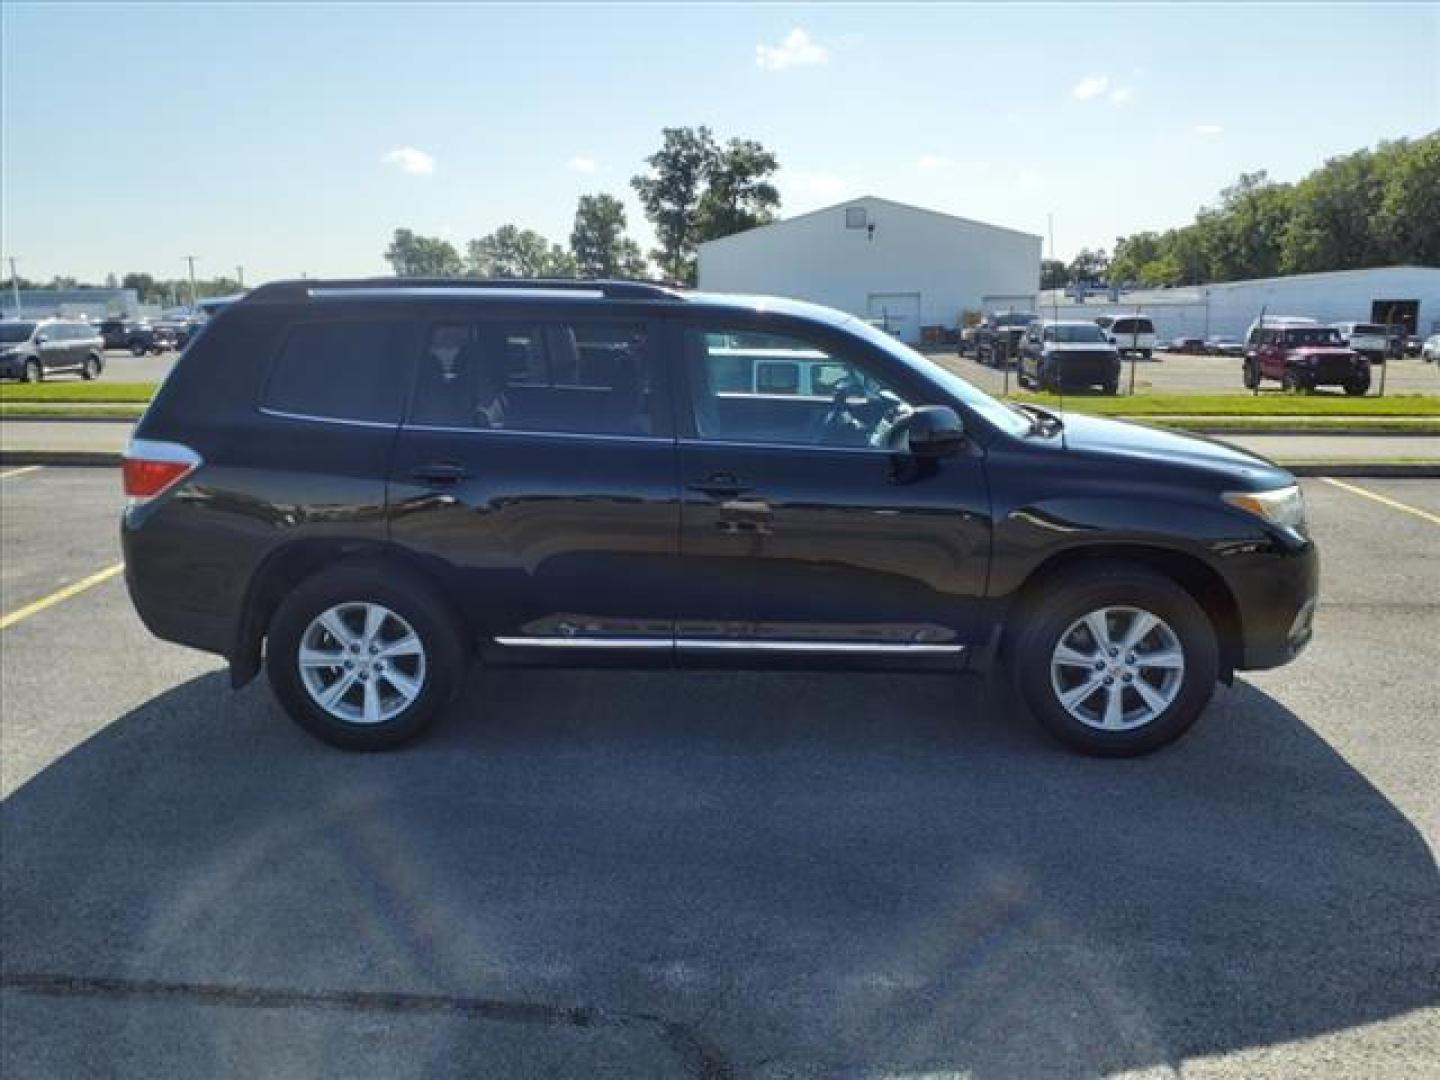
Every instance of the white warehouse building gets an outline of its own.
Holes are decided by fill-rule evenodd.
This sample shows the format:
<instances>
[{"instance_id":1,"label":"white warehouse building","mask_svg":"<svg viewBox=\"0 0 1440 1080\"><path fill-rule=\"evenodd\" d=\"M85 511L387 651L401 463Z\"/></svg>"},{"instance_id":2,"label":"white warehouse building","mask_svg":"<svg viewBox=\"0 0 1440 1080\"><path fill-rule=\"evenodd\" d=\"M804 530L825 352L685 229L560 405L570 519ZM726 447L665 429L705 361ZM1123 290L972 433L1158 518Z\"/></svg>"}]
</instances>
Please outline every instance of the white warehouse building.
<instances>
[{"instance_id":1,"label":"white warehouse building","mask_svg":"<svg viewBox=\"0 0 1440 1080\"><path fill-rule=\"evenodd\" d=\"M1139 312L1153 320L1159 338L1224 336L1241 338L1258 315L1310 317L1325 324L1352 321L1404 325L1409 332L1424 335L1440 332L1440 267L1401 266L1316 273L1175 288L1121 291L1116 295L1100 291L1081 300L1058 289L1042 293L1039 313L1045 317L1094 319L1099 316L1119 317Z\"/></svg>"},{"instance_id":2,"label":"white warehouse building","mask_svg":"<svg viewBox=\"0 0 1440 1080\"><path fill-rule=\"evenodd\" d=\"M963 312L1034 308L1040 275L1041 237L871 196L866 196L699 245L698 284L702 290L777 295L816 302L877 321L906 341L920 341L922 327L958 328Z\"/></svg>"}]
</instances>

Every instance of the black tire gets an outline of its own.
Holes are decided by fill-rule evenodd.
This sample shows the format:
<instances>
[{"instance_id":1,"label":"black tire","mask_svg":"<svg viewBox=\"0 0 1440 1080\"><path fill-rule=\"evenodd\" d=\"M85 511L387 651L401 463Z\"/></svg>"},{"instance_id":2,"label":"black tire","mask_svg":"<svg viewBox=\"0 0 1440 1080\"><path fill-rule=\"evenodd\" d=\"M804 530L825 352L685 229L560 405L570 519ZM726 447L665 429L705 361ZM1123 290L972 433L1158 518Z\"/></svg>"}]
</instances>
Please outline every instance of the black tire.
<instances>
[{"instance_id":1,"label":"black tire","mask_svg":"<svg viewBox=\"0 0 1440 1080\"><path fill-rule=\"evenodd\" d=\"M1102 392L1107 395L1114 396L1118 394L1118 388L1119 384L1118 379L1111 379L1102 384Z\"/></svg>"},{"instance_id":2,"label":"black tire","mask_svg":"<svg viewBox=\"0 0 1440 1080\"><path fill-rule=\"evenodd\" d=\"M1299 392L1303 390L1303 385L1301 381L1294 372L1288 370L1283 373L1282 380L1282 389L1291 393Z\"/></svg>"},{"instance_id":3,"label":"black tire","mask_svg":"<svg viewBox=\"0 0 1440 1080\"><path fill-rule=\"evenodd\" d=\"M131 345L129 350L134 357L139 358L145 356L147 351L145 345L137 343Z\"/></svg>"},{"instance_id":4,"label":"black tire","mask_svg":"<svg viewBox=\"0 0 1440 1080\"><path fill-rule=\"evenodd\" d=\"M304 581L284 598L270 623L265 652L267 674L276 697L294 721L322 741L347 750L370 751L391 749L420 735L463 685L466 659L462 636L446 604L427 581L404 568L374 560L339 564ZM420 692L411 703L391 718L374 723L351 722L333 715L312 698L301 679L297 660L302 637L312 621L331 607L349 602L381 604L404 620L422 641L425 666Z\"/></svg>"},{"instance_id":5,"label":"black tire","mask_svg":"<svg viewBox=\"0 0 1440 1080\"><path fill-rule=\"evenodd\" d=\"M1258 364L1246 361L1242 368L1242 373L1243 383L1246 389L1254 390L1259 387L1261 379Z\"/></svg>"},{"instance_id":6,"label":"black tire","mask_svg":"<svg viewBox=\"0 0 1440 1080\"><path fill-rule=\"evenodd\" d=\"M92 354L86 358L82 367L81 374L83 379L87 381L92 381L100 375L102 370L102 365L98 357Z\"/></svg>"},{"instance_id":7,"label":"black tire","mask_svg":"<svg viewBox=\"0 0 1440 1080\"><path fill-rule=\"evenodd\" d=\"M1362 396L1369 392L1370 384L1370 379L1368 375L1363 376L1356 376L1346 381L1343 385L1345 393L1350 396Z\"/></svg>"},{"instance_id":8,"label":"black tire","mask_svg":"<svg viewBox=\"0 0 1440 1080\"><path fill-rule=\"evenodd\" d=\"M43 366L39 360L33 358L26 361L23 367L22 381L29 383L38 383L43 381L45 373Z\"/></svg>"},{"instance_id":9,"label":"black tire","mask_svg":"<svg viewBox=\"0 0 1440 1080\"><path fill-rule=\"evenodd\" d=\"M1169 578L1141 565L1106 561L1073 567L1036 586L1023 604L1008 642L1007 658L1017 691L1031 713L1052 735L1073 748L1089 754L1118 757L1144 754L1168 744L1187 732L1208 704L1218 675L1218 647L1215 630L1205 612L1190 594ZM1131 607L1156 615L1175 633L1184 661L1178 691L1168 706L1150 721L1126 730L1102 730L1082 722L1062 705L1051 675L1052 656L1063 635L1086 614L1107 607ZM1122 699L1139 704L1138 694L1122 691Z\"/></svg>"},{"instance_id":10,"label":"black tire","mask_svg":"<svg viewBox=\"0 0 1440 1080\"><path fill-rule=\"evenodd\" d=\"M1144 361L1151 361L1153 354L1153 350L1145 349L1147 350L1141 350L1141 356Z\"/></svg>"}]
</instances>

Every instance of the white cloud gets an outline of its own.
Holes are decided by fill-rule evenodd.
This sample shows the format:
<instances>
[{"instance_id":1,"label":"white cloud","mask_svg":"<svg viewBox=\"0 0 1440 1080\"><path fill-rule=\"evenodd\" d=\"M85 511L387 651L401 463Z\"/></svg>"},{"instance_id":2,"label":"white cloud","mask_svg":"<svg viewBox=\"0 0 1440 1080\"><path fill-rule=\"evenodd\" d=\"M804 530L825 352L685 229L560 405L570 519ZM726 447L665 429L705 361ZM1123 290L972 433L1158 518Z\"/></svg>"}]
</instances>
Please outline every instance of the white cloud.
<instances>
[{"instance_id":1,"label":"white cloud","mask_svg":"<svg viewBox=\"0 0 1440 1080\"><path fill-rule=\"evenodd\" d=\"M1204 124L1196 124L1193 130L1198 134L1209 137L1217 136L1223 133L1224 129L1220 124L1206 123Z\"/></svg>"},{"instance_id":2,"label":"white cloud","mask_svg":"<svg viewBox=\"0 0 1440 1080\"><path fill-rule=\"evenodd\" d=\"M917 168L925 172L933 172L945 170L952 168L957 164L954 160L943 155L931 153L923 153L917 160Z\"/></svg>"},{"instance_id":3,"label":"white cloud","mask_svg":"<svg viewBox=\"0 0 1440 1080\"><path fill-rule=\"evenodd\" d=\"M1072 88L1071 95L1075 99L1083 101L1092 99L1104 94L1110 87L1110 78L1105 75L1091 75L1084 78Z\"/></svg>"},{"instance_id":4,"label":"white cloud","mask_svg":"<svg viewBox=\"0 0 1440 1080\"><path fill-rule=\"evenodd\" d=\"M394 148L384 155L382 162L396 166L404 173L414 175L429 175L435 171L435 159L432 155L413 147L406 146Z\"/></svg>"},{"instance_id":5,"label":"white cloud","mask_svg":"<svg viewBox=\"0 0 1440 1080\"><path fill-rule=\"evenodd\" d=\"M597 168L597 163L594 158L584 155L576 155L567 161L566 167L572 171L588 174L594 173Z\"/></svg>"},{"instance_id":6,"label":"white cloud","mask_svg":"<svg viewBox=\"0 0 1440 1080\"><path fill-rule=\"evenodd\" d=\"M828 49L814 41L806 31L797 27L790 32L779 45L772 46L761 43L756 45L756 65L765 70L779 71L794 67L824 64L828 59Z\"/></svg>"},{"instance_id":7,"label":"white cloud","mask_svg":"<svg viewBox=\"0 0 1440 1080\"><path fill-rule=\"evenodd\" d=\"M1134 88L1130 86L1118 86L1109 93L1109 101L1116 105L1126 104L1133 100L1134 94Z\"/></svg>"},{"instance_id":8,"label":"white cloud","mask_svg":"<svg viewBox=\"0 0 1440 1080\"><path fill-rule=\"evenodd\" d=\"M839 198L844 196L848 190L848 185L845 180L832 174L820 173L797 172L791 174L784 179L785 186L798 195L825 198Z\"/></svg>"}]
</instances>

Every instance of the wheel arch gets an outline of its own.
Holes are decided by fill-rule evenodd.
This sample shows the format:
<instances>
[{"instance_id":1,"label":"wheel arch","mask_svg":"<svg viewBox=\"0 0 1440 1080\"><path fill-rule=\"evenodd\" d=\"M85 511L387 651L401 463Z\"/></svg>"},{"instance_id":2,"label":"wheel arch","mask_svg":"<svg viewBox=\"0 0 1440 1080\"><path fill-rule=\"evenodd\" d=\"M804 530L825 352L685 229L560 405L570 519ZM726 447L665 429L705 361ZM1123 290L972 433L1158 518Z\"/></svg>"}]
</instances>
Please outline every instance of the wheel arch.
<instances>
[{"instance_id":1,"label":"wheel arch","mask_svg":"<svg viewBox=\"0 0 1440 1080\"><path fill-rule=\"evenodd\" d=\"M316 574L344 564L379 562L416 577L431 588L436 598L446 609L467 643L474 640L463 616L450 599L453 593L445 588L441 574L424 560L383 541L333 538L329 539L297 539L269 553L251 577L236 627L235 640L228 658L232 687L239 688L253 679L260 671L262 647L271 622L282 598L302 582Z\"/></svg>"},{"instance_id":2,"label":"wheel arch","mask_svg":"<svg viewBox=\"0 0 1440 1080\"><path fill-rule=\"evenodd\" d=\"M1121 562L1143 566L1169 578L1186 591L1206 614L1215 630L1219 651L1221 680L1230 683L1242 656L1243 636L1238 605L1232 592L1220 574L1195 555L1173 549L1135 543L1105 543L1066 549L1049 556L1030 571L1015 592L1006 613L1007 619L1037 597L1047 580L1062 572L1090 563Z\"/></svg>"}]
</instances>

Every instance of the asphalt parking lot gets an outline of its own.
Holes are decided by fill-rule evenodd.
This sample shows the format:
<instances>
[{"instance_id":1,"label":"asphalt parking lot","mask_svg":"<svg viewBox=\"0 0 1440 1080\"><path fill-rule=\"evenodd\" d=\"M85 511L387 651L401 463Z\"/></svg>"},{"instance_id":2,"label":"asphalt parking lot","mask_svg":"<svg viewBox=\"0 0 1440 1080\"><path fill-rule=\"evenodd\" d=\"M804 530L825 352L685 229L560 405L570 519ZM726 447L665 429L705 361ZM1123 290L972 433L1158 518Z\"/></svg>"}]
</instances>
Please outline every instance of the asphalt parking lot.
<instances>
[{"instance_id":1,"label":"asphalt parking lot","mask_svg":"<svg viewBox=\"0 0 1440 1080\"><path fill-rule=\"evenodd\" d=\"M130 352L122 350L105 350L100 381L123 382L152 382L161 380L167 375L179 355L178 350L135 357ZM55 376L58 381L69 376Z\"/></svg>"},{"instance_id":2,"label":"asphalt parking lot","mask_svg":"<svg viewBox=\"0 0 1440 1080\"><path fill-rule=\"evenodd\" d=\"M118 478L109 470L38 468L0 473L0 937L4 1075L149 1077L654 1076L758 1077L1081 1076L1433 1076L1440 1065L1440 732L1440 481L1305 481L1326 582L1313 646L1291 667L1238 679L1183 742L1146 760L1101 762L1065 753L1011 711L1006 690L973 678L821 674L479 673L430 740L393 755L348 756L310 741L283 717L261 681L232 694L219 661L149 639L116 577Z\"/></svg>"},{"instance_id":3,"label":"asphalt parking lot","mask_svg":"<svg viewBox=\"0 0 1440 1080\"><path fill-rule=\"evenodd\" d=\"M1140 393L1177 393L1181 392L1250 394L1242 385L1240 358L1159 353L1150 360L1135 360L1135 390ZM1440 393L1440 365L1408 357L1390 361L1385 366L1385 394ZM957 357L953 346L945 350L927 350L927 355L989 392L999 394L1005 387L1005 373L969 358ZM1121 393L1129 393L1132 363L1127 357L1122 370ZM1380 392L1381 368L1378 364L1372 371L1372 396ZM1009 389L1013 392L1018 389L1013 364L1009 370ZM1266 389L1279 393L1279 383L1266 383Z\"/></svg>"}]
</instances>

